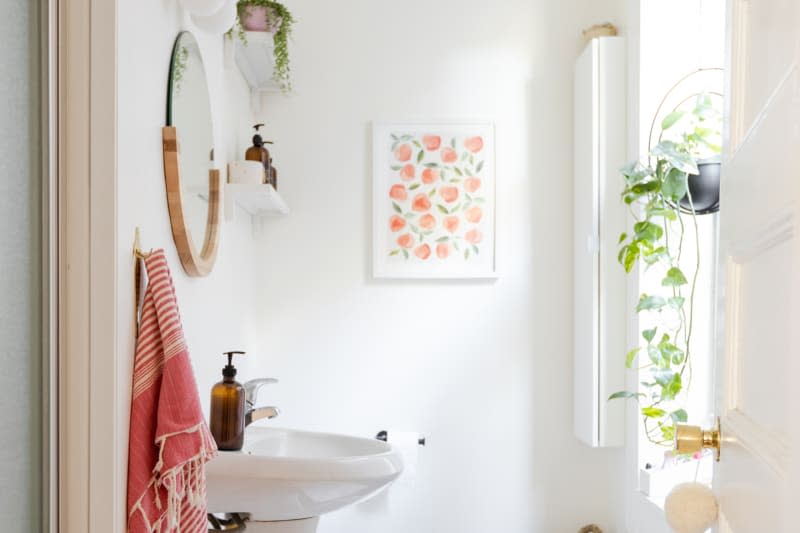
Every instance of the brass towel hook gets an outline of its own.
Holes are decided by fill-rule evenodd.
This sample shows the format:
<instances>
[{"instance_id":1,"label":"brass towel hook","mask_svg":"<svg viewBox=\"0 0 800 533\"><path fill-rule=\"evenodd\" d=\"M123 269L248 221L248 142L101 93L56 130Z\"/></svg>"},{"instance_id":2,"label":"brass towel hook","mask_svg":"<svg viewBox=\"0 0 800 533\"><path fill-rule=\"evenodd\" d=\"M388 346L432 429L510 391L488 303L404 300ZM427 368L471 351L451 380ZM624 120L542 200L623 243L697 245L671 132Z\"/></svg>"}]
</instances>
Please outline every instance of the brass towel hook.
<instances>
[{"instance_id":1,"label":"brass towel hook","mask_svg":"<svg viewBox=\"0 0 800 533\"><path fill-rule=\"evenodd\" d=\"M133 245L133 254L135 258L142 259L148 259L152 255L153 251L152 249L148 252L142 251L140 243L140 230L138 226L135 229L135 237Z\"/></svg>"}]
</instances>

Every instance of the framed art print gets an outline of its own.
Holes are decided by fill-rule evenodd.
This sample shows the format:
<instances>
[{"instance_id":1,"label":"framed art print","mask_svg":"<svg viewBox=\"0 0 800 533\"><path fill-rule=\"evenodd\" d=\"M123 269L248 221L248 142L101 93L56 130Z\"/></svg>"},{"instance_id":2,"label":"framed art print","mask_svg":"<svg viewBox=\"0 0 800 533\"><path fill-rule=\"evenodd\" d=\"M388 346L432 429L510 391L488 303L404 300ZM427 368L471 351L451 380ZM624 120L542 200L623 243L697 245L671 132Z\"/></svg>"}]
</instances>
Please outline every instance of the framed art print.
<instances>
[{"instance_id":1,"label":"framed art print","mask_svg":"<svg viewBox=\"0 0 800 533\"><path fill-rule=\"evenodd\" d=\"M496 183L494 153L494 126L488 123L439 124L375 124L373 128L373 268L375 278L496 278L495 237Z\"/></svg>"}]
</instances>

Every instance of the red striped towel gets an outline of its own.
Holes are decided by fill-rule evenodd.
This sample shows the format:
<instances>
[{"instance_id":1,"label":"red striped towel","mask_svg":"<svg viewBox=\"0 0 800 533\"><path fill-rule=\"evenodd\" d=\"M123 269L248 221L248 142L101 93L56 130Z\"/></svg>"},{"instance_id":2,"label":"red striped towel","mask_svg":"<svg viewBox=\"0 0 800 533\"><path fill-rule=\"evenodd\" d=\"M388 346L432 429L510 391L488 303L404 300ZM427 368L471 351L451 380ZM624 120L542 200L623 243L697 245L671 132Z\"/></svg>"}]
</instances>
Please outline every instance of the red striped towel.
<instances>
[{"instance_id":1,"label":"red striped towel","mask_svg":"<svg viewBox=\"0 0 800 533\"><path fill-rule=\"evenodd\" d=\"M156 250L145 262L149 281L144 300L134 362L128 469L128 532L133 533L160 533L165 532L198 533L207 531L206 508L205 462L216 455L217 448L201 412L198 393L181 325L174 287L163 250Z\"/></svg>"}]
</instances>

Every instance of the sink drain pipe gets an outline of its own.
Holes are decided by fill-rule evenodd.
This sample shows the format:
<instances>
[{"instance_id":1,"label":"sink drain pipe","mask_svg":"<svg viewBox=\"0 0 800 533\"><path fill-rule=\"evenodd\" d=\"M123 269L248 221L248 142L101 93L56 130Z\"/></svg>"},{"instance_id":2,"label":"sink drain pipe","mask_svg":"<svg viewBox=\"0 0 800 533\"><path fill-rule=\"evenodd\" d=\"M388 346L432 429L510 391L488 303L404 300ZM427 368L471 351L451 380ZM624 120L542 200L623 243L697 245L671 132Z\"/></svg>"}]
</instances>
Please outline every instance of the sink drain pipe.
<instances>
[{"instance_id":1,"label":"sink drain pipe","mask_svg":"<svg viewBox=\"0 0 800 533\"><path fill-rule=\"evenodd\" d=\"M226 513L220 517L210 513L207 515L209 524L208 531L242 532L246 530L246 521L250 517L249 513Z\"/></svg>"}]
</instances>

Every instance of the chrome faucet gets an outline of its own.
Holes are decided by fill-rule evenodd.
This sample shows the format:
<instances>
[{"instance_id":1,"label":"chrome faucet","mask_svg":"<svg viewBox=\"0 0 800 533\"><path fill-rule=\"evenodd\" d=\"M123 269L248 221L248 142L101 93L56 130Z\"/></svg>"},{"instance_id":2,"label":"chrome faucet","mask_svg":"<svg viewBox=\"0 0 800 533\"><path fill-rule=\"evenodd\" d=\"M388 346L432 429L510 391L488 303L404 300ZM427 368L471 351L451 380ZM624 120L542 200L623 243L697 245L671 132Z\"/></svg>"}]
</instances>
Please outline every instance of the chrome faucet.
<instances>
[{"instance_id":1,"label":"chrome faucet","mask_svg":"<svg viewBox=\"0 0 800 533\"><path fill-rule=\"evenodd\" d=\"M245 427L256 421L265 418L271 419L277 417L280 413L279 409L273 406L257 407L255 406L260 388L265 385L278 383L278 380L274 378L259 378L248 381L244 383L245 395Z\"/></svg>"}]
</instances>

